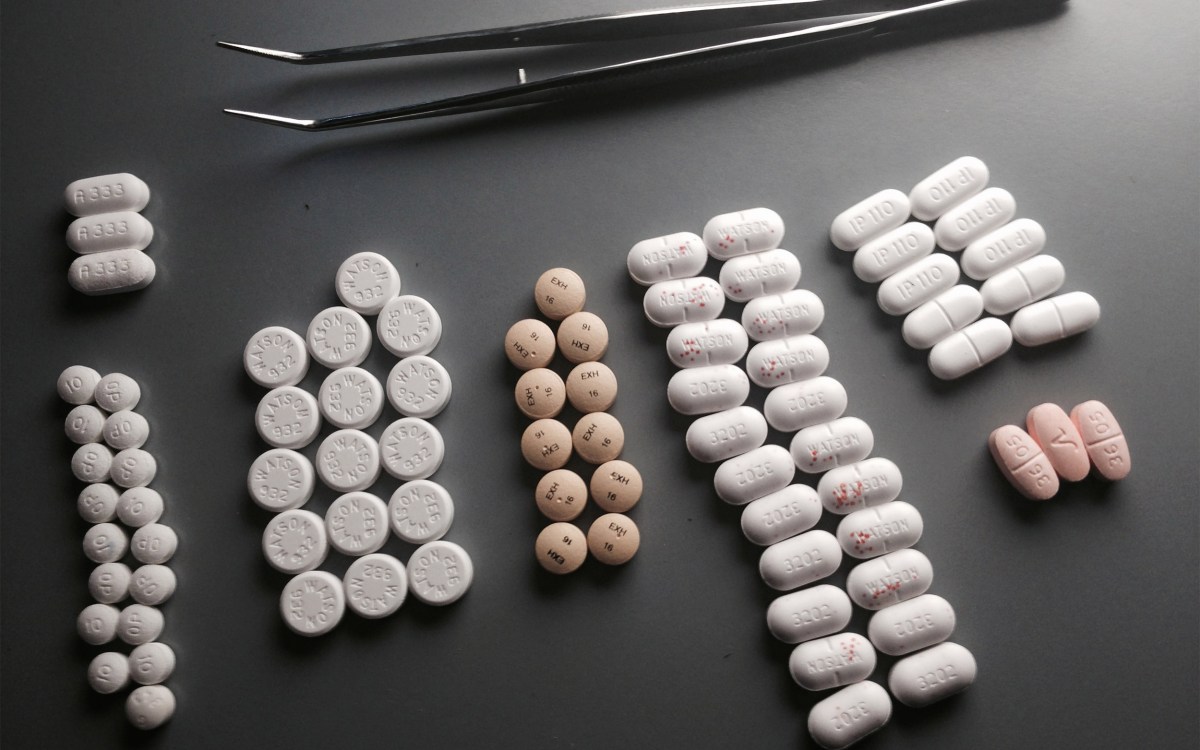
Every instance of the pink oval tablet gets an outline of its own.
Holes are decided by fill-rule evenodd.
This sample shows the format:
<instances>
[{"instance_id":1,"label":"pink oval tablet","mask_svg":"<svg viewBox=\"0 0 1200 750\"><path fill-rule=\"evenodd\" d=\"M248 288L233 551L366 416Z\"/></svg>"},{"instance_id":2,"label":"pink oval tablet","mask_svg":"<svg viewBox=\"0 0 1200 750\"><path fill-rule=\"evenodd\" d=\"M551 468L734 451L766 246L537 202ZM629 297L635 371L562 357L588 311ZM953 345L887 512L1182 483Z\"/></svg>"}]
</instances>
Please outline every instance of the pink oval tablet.
<instances>
[{"instance_id":1,"label":"pink oval tablet","mask_svg":"<svg viewBox=\"0 0 1200 750\"><path fill-rule=\"evenodd\" d=\"M993 431L989 438L989 448L998 466L1010 483L1029 499L1046 500L1054 496L1059 488L1059 480L1045 455L1030 435L1014 425L1005 425Z\"/></svg>"},{"instance_id":2,"label":"pink oval tablet","mask_svg":"<svg viewBox=\"0 0 1200 750\"><path fill-rule=\"evenodd\" d=\"M1074 482L1079 481L1086 477L1090 469L1089 459L1080 433L1065 411L1056 404L1045 403L1035 407L1028 412L1026 424L1029 433L1041 447L1054 470L1064 479Z\"/></svg>"},{"instance_id":3,"label":"pink oval tablet","mask_svg":"<svg viewBox=\"0 0 1200 750\"><path fill-rule=\"evenodd\" d=\"M1089 457L1099 473L1106 479L1114 481L1124 478L1131 471L1131 460L1128 445L1119 425L1109 408L1101 402L1093 400L1079 404L1072 409L1070 417L1083 439Z\"/></svg>"}]
</instances>

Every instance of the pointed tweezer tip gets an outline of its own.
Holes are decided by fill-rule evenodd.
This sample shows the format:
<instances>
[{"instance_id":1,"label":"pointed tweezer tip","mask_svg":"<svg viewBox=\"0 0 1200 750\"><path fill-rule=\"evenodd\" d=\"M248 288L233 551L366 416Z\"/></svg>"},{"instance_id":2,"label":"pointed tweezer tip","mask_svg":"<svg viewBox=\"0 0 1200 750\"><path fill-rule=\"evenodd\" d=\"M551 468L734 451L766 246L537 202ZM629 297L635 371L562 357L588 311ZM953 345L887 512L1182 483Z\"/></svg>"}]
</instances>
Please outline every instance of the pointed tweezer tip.
<instances>
[{"instance_id":1,"label":"pointed tweezer tip","mask_svg":"<svg viewBox=\"0 0 1200 750\"><path fill-rule=\"evenodd\" d=\"M302 62L305 56L301 53L278 50L264 48L247 45L219 41L215 43L220 47L235 50L262 57L290 62Z\"/></svg>"},{"instance_id":2,"label":"pointed tweezer tip","mask_svg":"<svg viewBox=\"0 0 1200 750\"><path fill-rule=\"evenodd\" d=\"M317 121L312 119L299 119L232 109L223 109L226 114L248 120L302 130L309 130L316 129Z\"/></svg>"}]
</instances>

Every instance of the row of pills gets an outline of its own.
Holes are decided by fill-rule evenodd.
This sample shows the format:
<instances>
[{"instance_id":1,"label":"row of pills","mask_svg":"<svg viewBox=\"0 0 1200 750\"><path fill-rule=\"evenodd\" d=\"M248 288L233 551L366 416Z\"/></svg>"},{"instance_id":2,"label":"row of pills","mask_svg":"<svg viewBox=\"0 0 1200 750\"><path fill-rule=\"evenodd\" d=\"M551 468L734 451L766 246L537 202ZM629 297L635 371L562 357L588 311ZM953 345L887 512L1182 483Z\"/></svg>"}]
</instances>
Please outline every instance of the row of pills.
<instances>
[{"instance_id":1,"label":"row of pills","mask_svg":"<svg viewBox=\"0 0 1200 750\"><path fill-rule=\"evenodd\" d=\"M144 181L129 173L117 173L81 179L70 183L64 192L67 210L78 218L71 223L66 233L66 241L69 247L81 256L73 261L68 272L68 282L75 290L88 295L103 295L142 289L153 281L156 271L155 263L144 251L154 237L153 225L139 213L149 202L150 190Z\"/></svg>"},{"instance_id":2,"label":"row of pills","mask_svg":"<svg viewBox=\"0 0 1200 750\"><path fill-rule=\"evenodd\" d=\"M166 622L158 607L170 599L178 584L173 570L165 565L175 553L179 541L173 529L158 522L165 508L161 494L147 486L155 476L157 465L152 455L141 448L149 438L148 420L133 410L141 400L141 389L135 380L119 372L103 376L90 367L76 365L66 368L57 379L57 392L72 407L63 426L67 437L79 446L71 460L72 474L86 485L76 500L81 519L92 524L84 535L83 552L96 566L88 577L88 591L96 602L82 609L75 624L79 635L87 644L101 646L118 639L133 647L129 654L109 650L94 657L87 668L87 683L99 694L119 693L132 682L138 685L127 697L125 705L128 721L142 729L154 729L169 720L175 711L175 696L164 683L174 672L177 657L170 646L158 640ZM121 560L130 552L140 566L133 570ZM135 529L131 538L121 524ZM131 598L134 602L119 608L115 606Z\"/></svg>"},{"instance_id":3,"label":"row of pills","mask_svg":"<svg viewBox=\"0 0 1200 750\"><path fill-rule=\"evenodd\" d=\"M855 204L833 220L830 232L832 243L841 250L855 251L853 270L862 281L881 282L876 296L881 310L891 315L906 315L901 331L905 342L916 349L930 349L929 367L941 379L956 379L1002 356L1014 341L1026 346L1038 346L1084 332L1094 326L1100 315L1099 303L1088 293L1072 292L1045 299L1062 287L1066 272L1058 259L1042 254L1047 234L1038 221L1015 217L1016 201L1006 189L987 186L990 175L987 166L979 159L967 156L954 160L919 182L908 195L894 189L885 189ZM983 284L979 289L960 283L959 264L950 255L934 252L935 246L952 253L960 251L962 272ZM1015 313L1008 324L996 317L979 318L985 310L995 317Z\"/></svg>"}]
</instances>

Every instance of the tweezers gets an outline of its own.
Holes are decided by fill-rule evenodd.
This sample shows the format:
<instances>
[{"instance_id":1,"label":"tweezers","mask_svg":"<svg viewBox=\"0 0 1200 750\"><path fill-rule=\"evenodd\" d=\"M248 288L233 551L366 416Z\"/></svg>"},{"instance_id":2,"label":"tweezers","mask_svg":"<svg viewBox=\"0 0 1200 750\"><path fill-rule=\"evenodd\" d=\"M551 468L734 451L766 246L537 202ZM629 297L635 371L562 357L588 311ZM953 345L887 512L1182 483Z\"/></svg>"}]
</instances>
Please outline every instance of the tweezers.
<instances>
[{"instance_id":1,"label":"tweezers","mask_svg":"<svg viewBox=\"0 0 1200 750\"><path fill-rule=\"evenodd\" d=\"M366 112L313 119L300 119L233 109L223 110L236 117L305 131L320 131L475 112L559 101L615 85L635 85L658 74L735 56L786 50L819 43L863 41L911 25L925 24L953 9L1003 11L1039 9L1060 4L1066 0L939 0L932 2L893 0L763 0L600 15L303 52L292 52L218 41L218 46L301 66L444 53L616 41L726 30L786 23L821 22L802 29L704 46L526 81L522 70L517 84L462 95Z\"/></svg>"}]
</instances>

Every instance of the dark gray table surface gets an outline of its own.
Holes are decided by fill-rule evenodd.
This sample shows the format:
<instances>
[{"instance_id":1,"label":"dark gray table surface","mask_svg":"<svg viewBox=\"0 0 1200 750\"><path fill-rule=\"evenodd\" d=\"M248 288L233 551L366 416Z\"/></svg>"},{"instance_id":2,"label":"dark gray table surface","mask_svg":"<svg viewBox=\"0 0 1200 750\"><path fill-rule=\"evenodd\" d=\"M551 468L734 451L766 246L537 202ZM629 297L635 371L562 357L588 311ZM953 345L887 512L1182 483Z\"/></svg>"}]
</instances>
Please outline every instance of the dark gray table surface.
<instances>
[{"instance_id":1,"label":"dark gray table surface","mask_svg":"<svg viewBox=\"0 0 1200 750\"><path fill-rule=\"evenodd\" d=\"M896 460L906 476L903 497L923 511L936 592L957 607L957 640L977 655L981 677L967 693L924 711L901 708L866 748L1185 748L1200 742L1197 472L1200 189L1200 10L1195 2L1074 2L1052 19L887 42L871 52L805 66L791 59L624 96L538 110L320 134L297 133L226 118L222 106L308 117L510 84L521 66L531 78L644 52L646 46L511 52L301 69L216 49L218 38L299 50L646 6L634 1L476 3L469 0L248 3L204 3L6 3L3 9L2 246L2 745L6 748L139 747L813 747L804 725L815 696L793 685L785 667L790 649L767 634L763 612L773 597L756 572L757 553L682 443L687 423L666 406L665 333L647 324L623 260L639 239L701 227L715 213L762 205L781 212L807 287L824 299L831 374L847 386L851 413L874 426L877 454ZM441 311L446 333L435 354L454 376L453 403L437 420L449 450L438 479L457 499L452 539L470 550L477 569L474 589L456 605L438 610L411 601L385 622L348 618L332 635L309 641L286 632L276 608L283 577L263 562L258 541L268 517L246 497L245 470L262 447L251 421L261 390L244 376L239 356L250 334L269 323L302 330L316 311L335 302L332 275L343 257L366 248L386 253L403 273L405 290L428 298ZM1103 305L1101 324L1081 338L1035 350L1020 349L960 383L939 383L900 338L900 320L885 316L826 235L833 215L878 188L903 188L963 153L982 157L1025 215L1041 221L1068 273L1065 289L1091 291ZM138 378L170 522L182 537L164 638L179 653L172 724L149 735L127 728L120 697L91 694L83 674L94 652L74 635L74 616L88 601L82 533L54 378L74 362ZM545 268L572 266L588 283L588 308L608 321L628 458L644 472L647 495L633 513L644 540L633 564L552 579L533 563L532 542L542 524L517 444L522 427L500 341L509 323L533 314L532 283ZM1069 406L1096 397L1114 408L1135 453L1132 476L1111 486L1089 477L1043 505L1022 500L999 476L985 449L986 434L1044 400ZM74 178L130 170L151 184L158 279L139 294L90 299L67 288L62 188ZM382 374L394 359L376 346L367 366ZM406 559L412 548L393 539L384 550ZM339 575L350 561L333 553L325 567ZM333 495L320 490L310 506L322 513ZM315 389L325 371L316 365L303 384Z\"/></svg>"}]
</instances>

